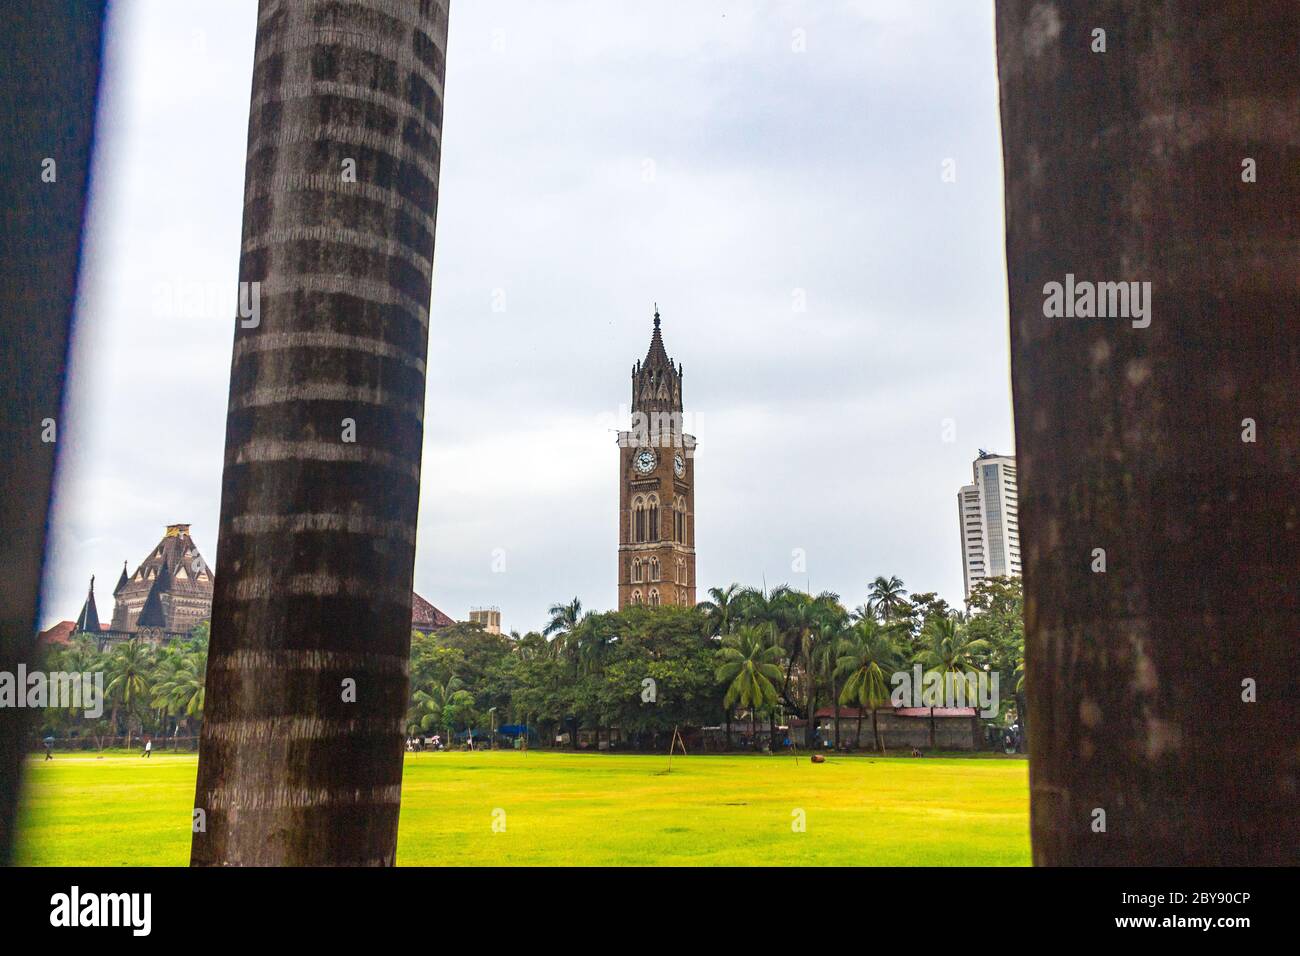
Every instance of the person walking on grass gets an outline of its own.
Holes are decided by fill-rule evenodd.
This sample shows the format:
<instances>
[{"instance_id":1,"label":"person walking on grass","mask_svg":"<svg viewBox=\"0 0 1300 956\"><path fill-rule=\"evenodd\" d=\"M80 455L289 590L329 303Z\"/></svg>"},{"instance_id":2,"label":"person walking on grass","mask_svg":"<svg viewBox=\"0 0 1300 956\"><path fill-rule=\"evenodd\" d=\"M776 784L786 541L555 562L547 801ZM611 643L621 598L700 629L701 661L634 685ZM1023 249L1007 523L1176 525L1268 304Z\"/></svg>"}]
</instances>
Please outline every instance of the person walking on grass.
<instances>
[{"instance_id":1,"label":"person walking on grass","mask_svg":"<svg viewBox=\"0 0 1300 956\"><path fill-rule=\"evenodd\" d=\"M145 744L142 756L147 759L151 757L152 747L152 742L151 737L145 737Z\"/></svg>"},{"instance_id":2,"label":"person walking on grass","mask_svg":"<svg viewBox=\"0 0 1300 956\"><path fill-rule=\"evenodd\" d=\"M53 759L52 754L52 748L54 741L54 737L46 737L43 741L45 756L45 761L49 761Z\"/></svg>"}]
</instances>

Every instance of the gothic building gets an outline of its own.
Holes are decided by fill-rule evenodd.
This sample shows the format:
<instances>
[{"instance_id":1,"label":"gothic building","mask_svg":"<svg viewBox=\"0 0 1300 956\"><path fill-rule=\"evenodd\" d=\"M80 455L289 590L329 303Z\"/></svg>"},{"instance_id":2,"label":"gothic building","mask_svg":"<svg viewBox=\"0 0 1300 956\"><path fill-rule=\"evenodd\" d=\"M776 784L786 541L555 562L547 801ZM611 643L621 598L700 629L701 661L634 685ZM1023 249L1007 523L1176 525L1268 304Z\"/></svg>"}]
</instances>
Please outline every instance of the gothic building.
<instances>
[{"instance_id":1,"label":"gothic building","mask_svg":"<svg viewBox=\"0 0 1300 956\"><path fill-rule=\"evenodd\" d=\"M646 358L632 367L631 430L619 432L619 486L618 609L636 604L693 606L696 601L696 577L694 516L695 438L683 429L682 367L674 364L666 352L660 329L660 317L656 307L652 337Z\"/></svg>"},{"instance_id":2,"label":"gothic building","mask_svg":"<svg viewBox=\"0 0 1300 956\"><path fill-rule=\"evenodd\" d=\"M139 638L159 643L188 634L193 627L210 616L213 591L212 572L190 536L188 523L168 525L164 537L129 576L125 562L113 594L114 606L111 621L106 627L100 623L94 592L94 577L73 632L91 634L103 645Z\"/></svg>"},{"instance_id":3,"label":"gothic building","mask_svg":"<svg viewBox=\"0 0 1300 956\"><path fill-rule=\"evenodd\" d=\"M113 592L114 606L110 624L100 623L92 575L86 600L75 622L63 622L40 635L45 642L63 643L80 634L92 634L102 647L133 639L143 639L159 644L187 635L195 625L210 618L213 596L213 572L201 555L189 532L190 524L171 524L159 542L129 576L125 562ZM457 622L414 592L412 598L412 628L428 634Z\"/></svg>"}]
</instances>

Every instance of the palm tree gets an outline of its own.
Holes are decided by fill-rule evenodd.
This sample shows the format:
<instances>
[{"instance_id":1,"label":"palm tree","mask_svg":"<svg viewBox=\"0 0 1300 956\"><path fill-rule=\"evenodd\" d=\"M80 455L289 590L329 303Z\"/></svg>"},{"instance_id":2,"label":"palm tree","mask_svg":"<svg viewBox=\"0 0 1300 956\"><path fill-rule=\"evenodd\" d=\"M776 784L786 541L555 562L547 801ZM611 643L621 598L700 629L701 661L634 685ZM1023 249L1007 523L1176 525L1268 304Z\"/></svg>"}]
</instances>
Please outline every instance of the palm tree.
<instances>
[{"instance_id":1,"label":"palm tree","mask_svg":"<svg viewBox=\"0 0 1300 956\"><path fill-rule=\"evenodd\" d=\"M447 745L451 745L453 733L449 707L455 694L463 689L463 682L453 675L441 684L435 683L431 684L428 689L417 689L412 696L412 703L408 718L408 733L425 732L437 728L443 728L447 733Z\"/></svg>"},{"instance_id":2,"label":"palm tree","mask_svg":"<svg viewBox=\"0 0 1300 956\"><path fill-rule=\"evenodd\" d=\"M708 590L711 600L698 603L697 607L704 615L706 634L717 637L730 633L734 627L740 609L742 588L737 582L723 588L713 587ZM732 726L733 708L725 707L725 730L726 750L732 750Z\"/></svg>"},{"instance_id":3,"label":"palm tree","mask_svg":"<svg viewBox=\"0 0 1300 956\"><path fill-rule=\"evenodd\" d=\"M543 630L543 635L552 638L551 647L557 656L567 649L569 635L578 627L582 619L582 604L576 595L571 602L553 604L548 610L550 621Z\"/></svg>"},{"instance_id":4,"label":"palm tree","mask_svg":"<svg viewBox=\"0 0 1300 956\"><path fill-rule=\"evenodd\" d=\"M883 741L879 731L876 710L889 702L888 674L898 669L898 652L888 630L872 619L866 619L858 622L838 644L839 656L836 663L836 673L846 680L839 698L840 702L857 706L858 716L854 748L860 749L862 710L867 707L871 710L873 735L877 749L883 754Z\"/></svg>"},{"instance_id":5,"label":"palm tree","mask_svg":"<svg viewBox=\"0 0 1300 956\"><path fill-rule=\"evenodd\" d=\"M904 589L903 582L896 576L888 577L878 576L869 584L867 610L886 623L891 623L907 606L906 596L908 592Z\"/></svg>"},{"instance_id":6,"label":"palm tree","mask_svg":"<svg viewBox=\"0 0 1300 956\"><path fill-rule=\"evenodd\" d=\"M700 602L697 606L704 614L707 624L707 633L713 636L717 636L729 633L732 629L739 605L738 595L741 590L739 583L733 583L724 588L713 587L708 590L711 600Z\"/></svg>"},{"instance_id":7,"label":"palm tree","mask_svg":"<svg viewBox=\"0 0 1300 956\"><path fill-rule=\"evenodd\" d=\"M584 673L597 675L603 672L606 661L617 642L617 635L613 633L603 616L594 616L589 614L572 633L575 654Z\"/></svg>"},{"instance_id":8,"label":"palm tree","mask_svg":"<svg viewBox=\"0 0 1300 956\"><path fill-rule=\"evenodd\" d=\"M85 634L81 634L73 637L69 645L58 653L57 666L51 666L50 670L58 670L77 675L91 675L101 668L104 657L98 649L95 639ZM66 714L75 716L84 712L84 703L74 698L66 701Z\"/></svg>"},{"instance_id":9,"label":"palm tree","mask_svg":"<svg viewBox=\"0 0 1300 956\"><path fill-rule=\"evenodd\" d=\"M799 660L801 666L806 702L804 712L809 734L806 744L811 747L811 736L815 720L819 673L819 643L823 633L836 634L842 629L846 615L839 603L838 595L831 592L823 592L815 597L791 592L787 597L786 623L788 630L787 652L791 661ZM838 719L835 725L836 740L838 738Z\"/></svg>"},{"instance_id":10,"label":"palm tree","mask_svg":"<svg viewBox=\"0 0 1300 956\"><path fill-rule=\"evenodd\" d=\"M816 665L818 676L825 679L834 711L834 748L837 752L840 747L840 695L836 683L838 677L837 668L839 653L839 644L846 634L847 617L841 607L839 616L828 616L820 624L816 649Z\"/></svg>"},{"instance_id":11,"label":"palm tree","mask_svg":"<svg viewBox=\"0 0 1300 956\"><path fill-rule=\"evenodd\" d=\"M970 674L979 669L990 649L988 642L982 639L972 639L957 615L931 615L921 636L929 643L918 655L918 660L928 671L936 671L947 680L959 681L965 689L964 697L969 700L975 689L970 682ZM935 726L934 707L930 706L930 748L935 747Z\"/></svg>"},{"instance_id":12,"label":"palm tree","mask_svg":"<svg viewBox=\"0 0 1300 956\"><path fill-rule=\"evenodd\" d=\"M129 747L131 729L130 720L149 693L149 679L153 664L152 647L136 638L117 645L109 660L105 696L113 703L111 720L115 723L119 706L126 711L127 735L123 745Z\"/></svg>"},{"instance_id":13,"label":"palm tree","mask_svg":"<svg viewBox=\"0 0 1300 956\"><path fill-rule=\"evenodd\" d=\"M194 865L394 865L400 803L416 522L418 511L448 0L405 3L353 0L345 29L330 29L309 3L263 3L254 56L240 263L240 313L235 322L206 706L194 807L206 811L206 828L193 834L191 860Z\"/></svg>"},{"instance_id":14,"label":"palm tree","mask_svg":"<svg viewBox=\"0 0 1300 956\"><path fill-rule=\"evenodd\" d=\"M788 586L782 585L771 590L748 587L742 589L735 597L737 621L766 630L769 643L780 645L784 642L787 633L789 607L796 594ZM782 655L785 669L778 697L788 705L792 705L789 691L795 661L787 655ZM776 712L774 707L770 714L770 737L774 743L776 736Z\"/></svg>"},{"instance_id":15,"label":"palm tree","mask_svg":"<svg viewBox=\"0 0 1300 956\"><path fill-rule=\"evenodd\" d=\"M618 637L611 629L606 617L589 613L569 635L575 657L581 672L597 676L603 673L607 660L617 644ZM594 719L594 747L599 752L600 735L602 727L601 714L598 710L591 712Z\"/></svg>"},{"instance_id":16,"label":"palm tree","mask_svg":"<svg viewBox=\"0 0 1300 956\"><path fill-rule=\"evenodd\" d=\"M160 708L167 714L183 720L188 734L193 734L193 722L202 716L205 700L206 654L191 651L179 654L170 660L167 667L152 686L153 706Z\"/></svg>"},{"instance_id":17,"label":"palm tree","mask_svg":"<svg viewBox=\"0 0 1300 956\"><path fill-rule=\"evenodd\" d=\"M781 670L777 663L782 658L781 646L770 642L769 635L761 627L745 626L725 637L717 653L718 663L715 678L726 686L723 702L725 707L749 709L751 716L751 741L755 734L755 716L760 709L772 709L779 699L774 682L782 677Z\"/></svg>"},{"instance_id":18,"label":"palm tree","mask_svg":"<svg viewBox=\"0 0 1300 956\"><path fill-rule=\"evenodd\" d=\"M960 675L966 684L969 673L979 670L985 662L991 649L987 640L971 638L969 632L957 615L931 616L923 633L928 645L918 658L927 669L936 670L945 675Z\"/></svg>"}]
</instances>

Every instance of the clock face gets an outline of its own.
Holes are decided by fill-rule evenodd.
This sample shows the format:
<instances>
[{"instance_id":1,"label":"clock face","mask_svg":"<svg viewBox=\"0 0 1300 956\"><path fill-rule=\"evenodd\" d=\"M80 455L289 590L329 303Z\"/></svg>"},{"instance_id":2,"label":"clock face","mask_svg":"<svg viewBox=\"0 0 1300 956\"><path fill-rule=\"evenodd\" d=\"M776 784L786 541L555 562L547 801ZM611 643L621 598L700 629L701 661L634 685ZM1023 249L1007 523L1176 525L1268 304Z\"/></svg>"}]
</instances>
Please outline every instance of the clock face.
<instances>
[{"instance_id":1,"label":"clock face","mask_svg":"<svg viewBox=\"0 0 1300 956\"><path fill-rule=\"evenodd\" d=\"M674 468L676 475L680 478L684 477L685 471L685 462L683 456L677 453L674 457Z\"/></svg>"},{"instance_id":2,"label":"clock face","mask_svg":"<svg viewBox=\"0 0 1300 956\"><path fill-rule=\"evenodd\" d=\"M657 463L657 457L654 451L650 449L646 449L641 451L634 457L633 462L635 470L641 474L648 474L653 471Z\"/></svg>"}]
</instances>

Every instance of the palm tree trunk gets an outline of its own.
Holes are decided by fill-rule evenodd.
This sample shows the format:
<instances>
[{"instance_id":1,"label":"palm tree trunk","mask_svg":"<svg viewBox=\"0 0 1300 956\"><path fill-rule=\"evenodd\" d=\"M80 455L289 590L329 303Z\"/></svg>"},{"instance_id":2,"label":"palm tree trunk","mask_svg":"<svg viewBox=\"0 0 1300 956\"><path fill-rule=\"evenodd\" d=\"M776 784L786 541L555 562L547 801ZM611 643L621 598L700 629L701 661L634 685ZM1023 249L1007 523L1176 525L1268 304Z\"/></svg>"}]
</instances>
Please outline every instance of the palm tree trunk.
<instances>
[{"instance_id":1,"label":"palm tree trunk","mask_svg":"<svg viewBox=\"0 0 1300 956\"><path fill-rule=\"evenodd\" d=\"M839 696L836 690L834 678L832 675L831 682L831 698L833 703L834 713L834 749L838 752L840 748L840 709ZM860 722L860 712L859 714L859 724Z\"/></svg>"},{"instance_id":2,"label":"palm tree trunk","mask_svg":"<svg viewBox=\"0 0 1300 956\"><path fill-rule=\"evenodd\" d=\"M1300 569L1294 490L1300 483L1300 416L1295 415L1295 384L1300 378L1300 290L1295 281L1295 251L1300 241L1300 180L1295 176L1294 145L1300 138L1300 71L1263 72L1263 64L1294 62L1300 5L1286 2L1180 4L1125 0L1069 5L1068 19L1037 0L998 0L997 31L1004 157L1012 364L1025 596L1034 863L1057 866L1274 866L1300 863L1300 814L1295 813L1295 707L1267 699L1266 682L1294 675ZM1065 283L1067 272L1084 281L1149 281L1146 318L1046 318L1044 284ZM1091 53L1090 31L1105 26L1108 52ZM1104 837L1093 831L1094 807L1108 811ZM1261 703L1245 702L1246 678L1257 680Z\"/></svg>"},{"instance_id":3,"label":"palm tree trunk","mask_svg":"<svg viewBox=\"0 0 1300 956\"><path fill-rule=\"evenodd\" d=\"M236 319L208 676L208 714L203 726L195 806L206 811L207 828L192 837L193 865L393 865L402 770L414 548L419 486L448 0L404 4L356 0L335 10L296 0L262 0L259 10L249 130L240 280L260 284L257 316Z\"/></svg>"},{"instance_id":4,"label":"palm tree trunk","mask_svg":"<svg viewBox=\"0 0 1300 956\"><path fill-rule=\"evenodd\" d=\"M860 749L860 741L863 715L862 714L862 707L859 705L858 710L854 747L855 751ZM873 712L873 724L874 722L874 710Z\"/></svg>"},{"instance_id":5,"label":"palm tree trunk","mask_svg":"<svg viewBox=\"0 0 1300 956\"><path fill-rule=\"evenodd\" d=\"M816 690L816 686L814 676L811 667L811 660L806 674L809 688L807 702L807 718L811 725L815 718Z\"/></svg>"},{"instance_id":6,"label":"palm tree trunk","mask_svg":"<svg viewBox=\"0 0 1300 956\"><path fill-rule=\"evenodd\" d=\"M877 713L877 708L874 707L871 709L872 717L873 736L874 736L877 748L882 755L886 752L883 743L883 739L879 729Z\"/></svg>"},{"instance_id":7,"label":"palm tree trunk","mask_svg":"<svg viewBox=\"0 0 1300 956\"><path fill-rule=\"evenodd\" d=\"M733 708L727 708L725 714L725 732L726 748L728 752L732 749L732 720Z\"/></svg>"}]
</instances>

